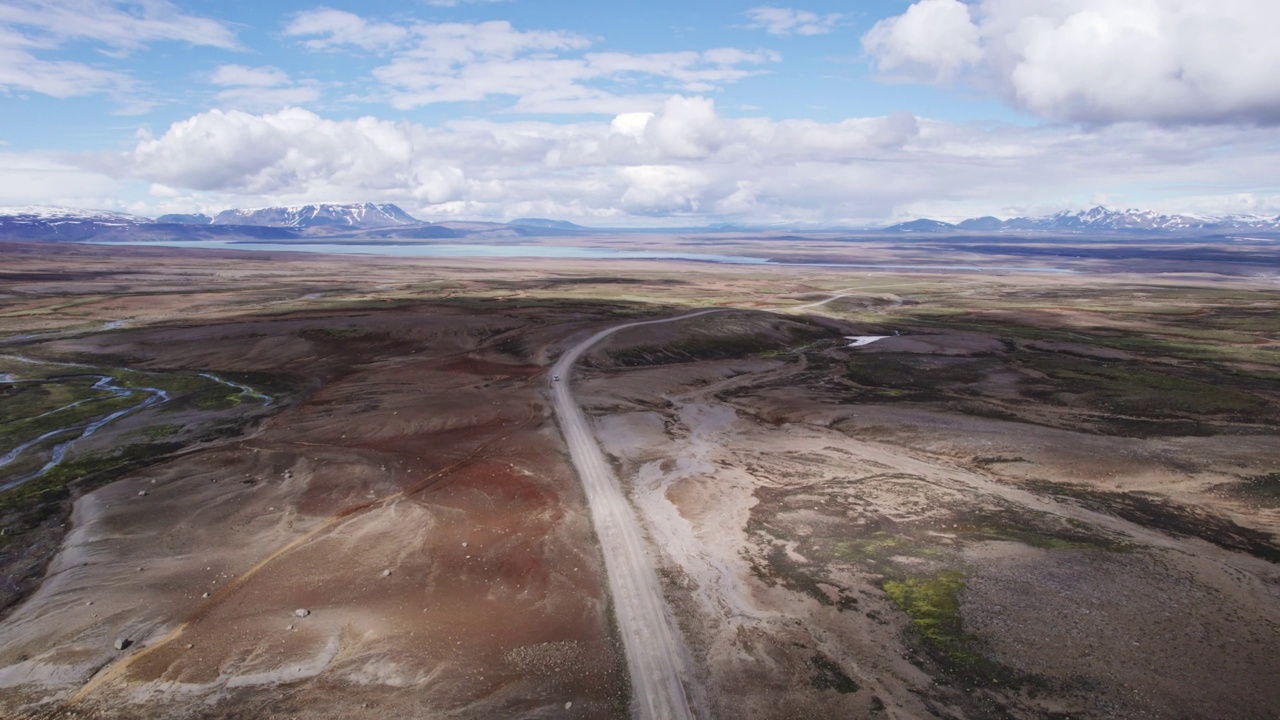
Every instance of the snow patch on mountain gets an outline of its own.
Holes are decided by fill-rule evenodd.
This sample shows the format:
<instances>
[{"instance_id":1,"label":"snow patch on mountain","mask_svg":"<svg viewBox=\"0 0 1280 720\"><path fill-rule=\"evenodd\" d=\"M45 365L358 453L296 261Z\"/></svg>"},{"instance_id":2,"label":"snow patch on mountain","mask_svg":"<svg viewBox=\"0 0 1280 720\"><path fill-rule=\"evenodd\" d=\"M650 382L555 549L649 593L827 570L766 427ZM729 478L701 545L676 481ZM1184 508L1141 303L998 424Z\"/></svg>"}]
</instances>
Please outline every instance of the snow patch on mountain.
<instances>
[{"instance_id":1,"label":"snow patch on mountain","mask_svg":"<svg viewBox=\"0 0 1280 720\"><path fill-rule=\"evenodd\" d=\"M53 223L69 221L76 222L91 222L125 224L146 224L154 222L149 218L111 211L78 209L53 206L11 206L9 207L0 207L0 218L15 223Z\"/></svg>"},{"instance_id":2,"label":"snow patch on mountain","mask_svg":"<svg viewBox=\"0 0 1280 720\"><path fill-rule=\"evenodd\" d=\"M420 225L425 224L406 213L394 204L332 204L326 203L295 206L286 206L246 209L234 209L221 212L213 218L213 224L247 225L302 228L319 227L381 228L388 227Z\"/></svg>"}]
</instances>

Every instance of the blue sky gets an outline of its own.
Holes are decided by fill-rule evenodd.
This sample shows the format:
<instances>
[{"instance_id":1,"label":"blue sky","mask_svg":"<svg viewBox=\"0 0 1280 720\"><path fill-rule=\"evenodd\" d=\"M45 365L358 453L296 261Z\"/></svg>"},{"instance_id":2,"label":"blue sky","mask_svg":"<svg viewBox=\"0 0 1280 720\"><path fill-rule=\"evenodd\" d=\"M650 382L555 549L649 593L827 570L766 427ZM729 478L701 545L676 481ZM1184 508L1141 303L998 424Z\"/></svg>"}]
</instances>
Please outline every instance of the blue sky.
<instances>
[{"instance_id":1,"label":"blue sky","mask_svg":"<svg viewBox=\"0 0 1280 720\"><path fill-rule=\"evenodd\" d=\"M532 0L429 2L169 2L165 0L5 0L0 18L0 204L61 204L154 214L318 201L389 201L425 219L549 216L602 225L685 225L691 222L870 223L916 217L1035 214L1097 203L1190 212L1280 214L1280 73L1280 51L1268 34L1280 19L1280 5L1269 0L935 0L761 5L753 2L610 4Z\"/></svg>"}]
</instances>

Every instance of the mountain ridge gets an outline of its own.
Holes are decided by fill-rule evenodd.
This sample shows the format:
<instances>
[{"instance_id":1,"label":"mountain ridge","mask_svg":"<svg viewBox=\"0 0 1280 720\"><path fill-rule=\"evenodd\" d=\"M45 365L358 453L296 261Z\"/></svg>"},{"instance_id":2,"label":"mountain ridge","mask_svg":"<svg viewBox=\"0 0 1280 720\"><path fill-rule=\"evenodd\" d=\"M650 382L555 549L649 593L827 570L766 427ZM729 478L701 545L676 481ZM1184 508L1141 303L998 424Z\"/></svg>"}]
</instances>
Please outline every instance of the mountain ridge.
<instances>
[{"instance_id":1,"label":"mountain ridge","mask_svg":"<svg viewBox=\"0 0 1280 720\"><path fill-rule=\"evenodd\" d=\"M566 221L538 218L519 218L506 222L448 220L435 223L418 220L393 204L355 203L322 203L314 204L226 210L213 217L203 214L168 214L155 219L120 212L48 206L0 207L0 239L73 242L88 241L210 240L236 238L296 240L325 237L366 237L370 239L430 239L463 238L502 240L508 238L575 235L626 230L585 227ZM998 218L990 215L952 223L924 218L879 228L806 227L798 232L867 235L931 235L1014 234L1077 235L1089 233L1142 236L1166 235L1177 236L1211 235L1245 231L1280 234L1280 219L1249 215L1214 216L1189 214L1166 215L1138 209L1116 211L1100 206L1084 210L1068 210L1041 217ZM635 232L776 233L785 230L781 225L756 228L730 223L698 227L634 229Z\"/></svg>"},{"instance_id":2,"label":"mountain ridge","mask_svg":"<svg viewBox=\"0 0 1280 720\"><path fill-rule=\"evenodd\" d=\"M386 203L320 203L292 206L275 206L259 208L224 210L212 218L211 225L250 225L274 227L311 228L316 227L343 227L361 229L416 226L429 224L413 217L394 204Z\"/></svg>"},{"instance_id":3,"label":"mountain ridge","mask_svg":"<svg viewBox=\"0 0 1280 720\"><path fill-rule=\"evenodd\" d=\"M958 223L951 223L923 218L886 227L881 231L899 233L932 233L958 231L1004 232L1009 231L1043 231L1073 233L1090 231L1143 232L1168 232L1249 230L1280 231L1280 217L1271 218L1263 216L1247 215L1214 216L1190 214L1164 215L1151 210L1129 209L1118 211L1100 205L1086 210L1066 210L1043 217L1017 217L1004 220L991 216L967 219Z\"/></svg>"}]
</instances>

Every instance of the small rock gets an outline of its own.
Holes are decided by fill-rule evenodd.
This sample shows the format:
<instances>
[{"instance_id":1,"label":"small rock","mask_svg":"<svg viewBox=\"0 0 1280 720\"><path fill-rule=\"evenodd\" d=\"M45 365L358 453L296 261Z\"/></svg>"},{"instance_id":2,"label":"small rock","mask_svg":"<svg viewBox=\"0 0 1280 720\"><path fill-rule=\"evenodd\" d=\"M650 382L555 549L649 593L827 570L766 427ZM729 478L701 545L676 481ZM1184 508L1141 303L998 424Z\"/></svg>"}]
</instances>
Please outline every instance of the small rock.
<instances>
[{"instance_id":1,"label":"small rock","mask_svg":"<svg viewBox=\"0 0 1280 720\"><path fill-rule=\"evenodd\" d=\"M287 630L291 631L294 630L294 625L291 624L287 626L286 629Z\"/></svg>"},{"instance_id":2,"label":"small rock","mask_svg":"<svg viewBox=\"0 0 1280 720\"><path fill-rule=\"evenodd\" d=\"M139 497L140 496L145 496L149 494L146 490L142 490L138 492Z\"/></svg>"},{"instance_id":3,"label":"small rock","mask_svg":"<svg viewBox=\"0 0 1280 720\"><path fill-rule=\"evenodd\" d=\"M464 541L463 543L462 541L462 547L464 548L468 547L468 542Z\"/></svg>"},{"instance_id":4,"label":"small rock","mask_svg":"<svg viewBox=\"0 0 1280 720\"><path fill-rule=\"evenodd\" d=\"M186 643L186 649L193 649L194 645L192 643L188 643L187 645Z\"/></svg>"},{"instance_id":5,"label":"small rock","mask_svg":"<svg viewBox=\"0 0 1280 720\"><path fill-rule=\"evenodd\" d=\"M564 709L567 710L571 709L573 704L572 701L569 701L564 704Z\"/></svg>"},{"instance_id":6,"label":"small rock","mask_svg":"<svg viewBox=\"0 0 1280 720\"><path fill-rule=\"evenodd\" d=\"M115 640L113 646L117 651L121 651L131 646L132 642L130 639L121 637Z\"/></svg>"},{"instance_id":7,"label":"small rock","mask_svg":"<svg viewBox=\"0 0 1280 720\"><path fill-rule=\"evenodd\" d=\"M202 594L202 598L207 598L211 595L209 594L211 593L205 592Z\"/></svg>"},{"instance_id":8,"label":"small rock","mask_svg":"<svg viewBox=\"0 0 1280 720\"><path fill-rule=\"evenodd\" d=\"M294 611L294 615L299 618L304 618L310 616L310 611L304 608L299 608Z\"/></svg>"},{"instance_id":9,"label":"small rock","mask_svg":"<svg viewBox=\"0 0 1280 720\"><path fill-rule=\"evenodd\" d=\"M392 574L392 570L390 569L385 569L381 572L383 577L388 577Z\"/></svg>"}]
</instances>

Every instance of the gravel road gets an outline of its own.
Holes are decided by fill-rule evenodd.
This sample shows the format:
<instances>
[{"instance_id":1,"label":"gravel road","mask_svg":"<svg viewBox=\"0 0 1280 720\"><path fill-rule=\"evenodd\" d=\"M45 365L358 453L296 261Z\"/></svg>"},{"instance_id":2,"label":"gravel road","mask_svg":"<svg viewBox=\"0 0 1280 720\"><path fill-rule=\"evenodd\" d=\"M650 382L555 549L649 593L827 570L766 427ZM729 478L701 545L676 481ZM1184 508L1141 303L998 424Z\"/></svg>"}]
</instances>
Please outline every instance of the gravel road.
<instances>
[{"instance_id":1,"label":"gravel road","mask_svg":"<svg viewBox=\"0 0 1280 720\"><path fill-rule=\"evenodd\" d=\"M599 446L582 411L571 392L571 372L575 363L587 350L611 334L631 327L677 321L723 310L711 309L660 320L627 323L603 330L572 347L553 366L551 374L562 379L552 383L553 402L565 439L590 505L594 527L603 551L616 618L627 658L633 694L633 714L641 720L690 720L694 718L683 682L685 672L681 640L665 602L638 523L622 489Z\"/></svg>"}]
</instances>

